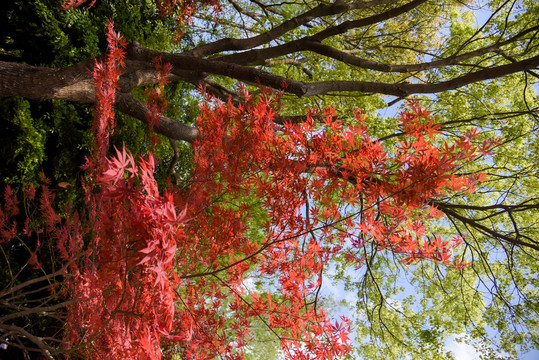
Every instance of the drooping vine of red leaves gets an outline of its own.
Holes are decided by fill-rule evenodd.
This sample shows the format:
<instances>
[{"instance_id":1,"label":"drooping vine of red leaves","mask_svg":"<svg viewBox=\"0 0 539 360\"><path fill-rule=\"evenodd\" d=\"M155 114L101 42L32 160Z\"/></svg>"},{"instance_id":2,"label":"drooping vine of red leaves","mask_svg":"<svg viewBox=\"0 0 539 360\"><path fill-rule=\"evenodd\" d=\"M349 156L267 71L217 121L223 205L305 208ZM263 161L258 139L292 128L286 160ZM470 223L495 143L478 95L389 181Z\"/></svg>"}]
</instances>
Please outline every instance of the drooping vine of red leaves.
<instances>
[{"instance_id":1,"label":"drooping vine of red leaves","mask_svg":"<svg viewBox=\"0 0 539 360\"><path fill-rule=\"evenodd\" d=\"M114 129L115 124L114 115L114 105L116 98L115 94L118 89L118 80L121 74L121 68L125 66L124 61L126 42L118 33L114 31L112 22L109 19L108 26L107 41L109 50L105 62L100 61L96 61L92 74L94 79L94 84L96 91L96 103L94 109L94 121L92 126L95 142L95 150L89 160L88 168L97 173L103 171L109 145L109 138Z\"/></svg>"},{"instance_id":2,"label":"drooping vine of red leaves","mask_svg":"<svg viewBox=\"0 0 539 360\"><path fill-rule=\"evenodd\" d=\"M182 230L183 215L178 213L170 195L160 195L154 176L155 162L152 154L136 161L126 149L118 150L116 156L106 158L109 134L114 129L114 95L123 60L122 41L109 22L109 52L106 63L95 63L94 74L97 99L93 128L97 146L86 164L87 174L85 186L88 212L83 229L74 221L68 237L72 241L68 247L61 240L58 247L64 259L78 258L83 251L85 255L76 263L70 262L67 294L78 301L74 305L68 305L64 339L66 348L84 353L90 358L140 359L161 357L160 340L170 332L173 323L175 294L169 275L173 269L176 244L183 237ZM84 237L90 237L84 250L83 245Z\"/></svg>"}]
</instances>

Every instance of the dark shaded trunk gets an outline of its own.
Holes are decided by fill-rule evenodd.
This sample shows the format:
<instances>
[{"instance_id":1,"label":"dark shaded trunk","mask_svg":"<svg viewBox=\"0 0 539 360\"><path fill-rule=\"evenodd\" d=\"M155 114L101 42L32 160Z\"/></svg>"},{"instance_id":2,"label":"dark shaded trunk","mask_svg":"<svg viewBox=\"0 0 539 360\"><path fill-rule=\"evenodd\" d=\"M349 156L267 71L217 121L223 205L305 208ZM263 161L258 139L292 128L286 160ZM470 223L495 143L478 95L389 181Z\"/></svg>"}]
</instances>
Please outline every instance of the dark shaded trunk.
<instances>
[{"instance_id":1,"label":"dark shaded trunk","mask_svg":"<svg viewBox=\"0 0 539 360\"><path fill-rule=\"evenodd\" d=\"M90 62L83 62L70 67L58 69L42 67L31 66L23 64L0 61L0 96L18 96L34 100L53 99L65 100L77 102L90 103L95 102L95 93L93 85L93 81L89 69Z\"/></svg>"}]
</instances>

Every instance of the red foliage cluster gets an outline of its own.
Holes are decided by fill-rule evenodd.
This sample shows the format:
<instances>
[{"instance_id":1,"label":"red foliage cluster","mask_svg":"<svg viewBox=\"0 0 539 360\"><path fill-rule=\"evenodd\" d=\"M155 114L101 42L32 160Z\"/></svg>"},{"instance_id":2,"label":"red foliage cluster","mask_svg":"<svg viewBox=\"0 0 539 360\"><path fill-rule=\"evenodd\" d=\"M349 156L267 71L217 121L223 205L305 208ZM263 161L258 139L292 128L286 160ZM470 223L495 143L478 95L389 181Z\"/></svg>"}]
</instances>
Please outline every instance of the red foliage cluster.
<instances>
[{"instance_id":1,"label":"red foliage cluster","mask_svg":"<svg viewBox=\"0 0 539 360\"><path fill-rule=\"evenodd\" d=\"M67 264L65 294L75 301L67 307L64 348L82 353L89 358L160 359L162 342L172 341L185 359L242 358L254 323L263 324L281 341L284 356L291 359L332 359L349 352L348 319L333 323L318 305L318 293L325 265L337 255L359 267L363 264L362 250L367 240L398 255L406 264L425 258L460 267L462 261L451 261L452 252L462 239L428 238L422 220L439 214L430 204L431 198L457 191L470 192L481 176L454 176L462 164L490 150L492 143L474 146L471 141L478 136L473 130L452 144L434 145L437 130L428 113L412 100L400 117L404 133L399 143L389 147L370 137L362 114L357 115L357 126L343 126L330 108L322 114L309 113L305 122L275 127L273 119L279 108L279 96L263 90L257 97L244 92L243 105L209 99L203 103L197 123L201 135L194 145L195 166L189 190L160 192L154 178L155 160L151 154L136 161L125 148L107 160L108 137L114 126L114 94L123 56L122 41L109 24L109 57L105 64L97 63L94 71L97 99L94 129L96 147L86 166L86 212L61 221L52 206L53 196L45 185L40 207L49 236L55 238L62 258ZM0 214L1 244L13 239L16 226L10 219L17 213L18 203L8 187ZM255 291L243 284L249 278L258 278L267 285ZM153 103L162 104L158 91L151 96ZM315 123L314 118L324 116L322 127ZM170 69L161 65L164 74ZM30 188L27 197L35 196Z\"/></svg>"},{"instance_id":2,"label":"red foliage cluster","mask_svg":"<svg viewBox=\"0 0 539 360\"><path fill-rule=\"evenodd\" d=\"M95 207L92 212L94 216L84 221L83 229L75 216L67 232L70 243L66 248L61 241L58 247L65 260L70 263L67 295L78 301L68 307L66 323L65 345L69 348L92 343L86 349L89 358L110 357L119 359L148 358L160 358L160 338L167 335L172 328L175 294L168 275L173 269L173 261L176 251L176 242L182 239L182 215L177 213L170 196L159 196L152 174L154 170L153 158L139 160L138 165L125 149L109 162L109 168L96 182L102 189L87 202ZM83 242L85 236L91 236L89 244L84 249ZM73 263L68 259L80 259Z\"/></svg>"},{"instance_id":3,"label":"red foliage cluster","mask_svg":"<svg viewBox=\"0 0 539 360\"><path fill-rule=\"evenodd\" d=\"M173 286L169 280L169 274L173 269L176 244L183 237L181 225L183 216L177 213L171 196L166 194L161 197L153 175L155 164L152 154L136 162L125 149L118 151L116 157L105 159L109 146L108 137L114 126L114 94L123 58L122 41L109 23L109 56L106 64L96 63L94 76L97 98L93 130L96 140L94 152L86 165L88 173L86 188L86 200L88 212L83 220L77 215L65 223L65 236L59 237L58 247L63 259L70 264L66 295L78 301L68 306L64 341L67 349L82 347L89 358L111 358L119 359L160 358L160 338L168 334L172 328L175 298Z\"/></svg>"},{"instance_id":4,"label":"red foliage cluster","mask_svg":"<svg viewBox=\"0 0 539 360\"><path fill-rule=\"evenodd\" d=\"M462 240L428 239L422 220L439 214L430 204L431 198L455 191L472 191L478 177L454 176L462 164L480 155L482 151L470 142L476 136L469 134L451 145L435 146L433 138L438 133L429 115L414 99L400 118L404 132L401 142L389 152L380 142L370 138L362 116L358 115L358 125L345 127L337 120L331 108L324 113L324 126L316 126L312 112L302 124L285 124L278 132L273 121L280 102L272 95L264 91L261 96L251 97L246 92L243 105L208 100L203 106L197 124L202 136L195 144L195 172L189 193L179 200L191 220L185 225L186 245L179 245L182 255L178 268L181 278L186 280L181 291L184 308L179 310L179 317L188 321L189 340L183 344L188 358L211 358L218 353L241 355L240 347L249 340L248 330L253 320L259 319L281 339L284 354L293 359L330 358L346 354L348 342L346 322L333 325L316 304L316 293L321 283L323 267L335 256L345 252L345 259L360 268L363 259L360 255L366 241L373 241L378 247L402 255L402 261L409 263L422 259L431 259L459 267L465 266L462 260L451 260L452 251ZM273 279L270 293L250 292L241 283L247 277ZM265 217L258 240L249 230L255 215L261 208ZM223 315L225 303L234 315L229 318ZM234 351L228 347L235 342Z\"/></svg>"},{"instance_id":5,"label":"red foliage cluster","mask_svg":"<svg viewBox=\"0 0 539 360\"><path fill-rule=\"evenodd\" d=\"M62 9L66 10L72 7L76 7L80 6L88 1L89 0L65 0L62 6ZM95 4L96 0L91 0L89 4L88 3L88 8L92 7Z\"/></svg>"},{"instance_id":6,"label":"red foliage cluster","mask_svg":"<svg viewBox=\"0 0 539 360\"><path fill-rule=\"evenodd\" d=\"M19 212L19 201L13 191L11 186L7 185L4 191L4 202L2 207L0 207L0 245L4 243L8 243L16 237L17 233L17 222L13 219Z\"/></svg>"},{"instance_id":7,"label":"red foliage cluster","mask_svg":"<svg viewBox=\"0 0 539 360\"><path fill-rule=\"evenodd\" d=\"M170 16L174 15L178 16L183 20L189 21L194 13L200 8L206 6L212 6L215 11L219 11L220 7L220 0L160 0L155 2L156 3L161 17L166 16Z\"/></svg>"}]
</instances>

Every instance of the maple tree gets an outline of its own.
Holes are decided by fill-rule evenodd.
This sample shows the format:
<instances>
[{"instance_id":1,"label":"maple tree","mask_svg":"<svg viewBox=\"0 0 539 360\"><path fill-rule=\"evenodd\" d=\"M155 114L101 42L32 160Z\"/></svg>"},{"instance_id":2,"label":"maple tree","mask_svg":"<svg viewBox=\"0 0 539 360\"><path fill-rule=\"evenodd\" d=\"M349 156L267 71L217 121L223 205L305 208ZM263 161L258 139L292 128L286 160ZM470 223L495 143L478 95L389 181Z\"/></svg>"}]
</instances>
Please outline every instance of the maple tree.
<instances>
[{"instance_id":1,"label":"maple tree","mask_svg":"<svg viewBox=\"0 0 539 360\"><path fill-rule=\"evenodd\" d=\"M109 56L94 71L90 86L81 79L81 69L93 63L81 63L67 71L78 75L74 93L58 91L54 96L75 101L96 102L93 151L86 165L84 205L74 210L53 210L53 195L46 185L38 198L31 187L25 195L23 221L14 222L10 219L18 216L15 197L8 187L5 197L3 243L8 246L28 236L30 265L39 268L45 251L40 242L50 238L67 267L36 278L38 282L55 281L60 289L50 288L57 304L16 310L4 317L3 329L16 338L24 338L46 355L61 353L91 357L97 354L133 357L160 357L160 345L185 357L243 356L252 336L250 331L256 321L279 340L286 355L297 358L318 356L329 358L348 352L350 326L345 318L336 323L324 313L320 292L324 269L334 262L372 271L366 246L395 255L401 262L414 266L420 258L462 269L470 262L461 255L454 256L464 239L431 235L425 224L442 213L483 231L476 221L462 220L451 205L437 200L453 194L464 199L484 177L463 169L497 144L469 128L445 146L440 124L413 99L400 117L398 136L382 136L363 113L341 122L331 106L309 112L301 118L282 116L287 93L307 96L334 90L362 89L364 82L307 84L248 68L251 63L231 56L227 61L240 66L226 66L206 55L226 50L226 40L203 46L190 53L195 59L154 51L132 42L123 55L120 37L109 28ZM112 106L145 121L160 134L193 142L194 166L185 188L159 187L152 173L160 165L148 149L137 162L125 147L107 159L110 132L115 128ZM162 116L164 83L179 78L204 86L207 95L193 128ZM432 88L403 84L377 89L399 95L461 85L479 78L494 78L517 71L532 71L533 59L511 62L514 66L497 65L475 73L455 77L455 82ZM61 322L65 332L54 340L29 334L10 320L43 313ZM200 69L273 88L226 90L208 78L181 72ZM133 101L125 80L142 74L147 84L157 84L145 106ZM308 16L349 10L343 2L316 7ZM490 233L512 243L533 248L533 240ZM251 291L242 282L253 277L262 279L264 291ZM37 199L44 218L31 218L28 203ZM31 282L4 291L1 296L14 295ZM390 10L386 17L407 11L410 5ZM300 48L324 50L303 39ZM525 38L534 30L523 30L511 40ZM43 98L43 90L26 86L25 91L33 91ZM14 90L14 94L35 98L34 94ZM15 79L24 88L24 75ZM249 41L253 54L261 52ZM192 15L191 8L179 15ZM32 68L33 76L43 69Z\"/></svg>"},{"instance_id":2,"label":"maple tree","mask_svg":"<svg viewBox=\"0 0 539 360\"><path fill-rule=\"evenodd\" d=\"M109 54L105 62L97 62L94 69L97 103L93 130L96 141L94 151L84 167L87 172L85 184L87 212L62 221L52 207L53 196L45 185L39 201L44 220L43 231L56 240L59 253L66 266L61 274L65 277L62 292L69 302L65 311L65 326L62 347L66 353L81 353L90 358L110 356L117 358L160 358L162 339L178 342L186 358L240 357L249 341L250 318L260 318L281 341L287 358L332 358L346 354L349 346L347 318L334 324L317 305L316 293L321 283L321 271L334 257L344 253L347 260L361 267L364 260L356 254L368 238L380 248L403 254L402 261L409 263L422 259L432 259L449 265L455 248L462 240L427 239L421 222L422 217L438 216L428 201L446 191L473 191L477 177L453 175L461 164L491 150L494 142L484 142L480 150L470 142L478 135L472 132L451 145L435 146L431 142L437 132L427 112L414 100L400 117L405 135L392 156L388 154L380 142L370 137L359 113L359 125L343 127L331 109L325 111L323 129L316 127L311 114L300 124L285 123L278 134L274 126L275 111L279 104L278 95L267 91L255 97L243 90L244 102L241 106L209 99L203 104L197 124L202 136L195 142L195 168L191 187L186 194L173 193L171 188L161 195L153 176L156 161L151 153L137 162L125 148L107 159L108 138L114 127L113 104L124 57L122 40L110 23L108 29ZM241 282L250 271L277 278L275 289L268 294L246 293ZM2 213L2 243L12 241L17 235L17 223L9 219L17 213L16 200L8 187L5 193L7 205ZM253 207L263 208L268 218L261 226L264 236L257 242L245 234ZM234 331L224 331L225 307L235 314L229 325ZM40 341L37 345L48 355L57 351ZM361 207L353 213L337 204ZM253 194L260 202L251 204L244 199ZM31 231L27 220L22 231L29 237ZM466 266L460 258L451 263L458 267ZM162 82L171 67L163 66ZM35 195L32 189L25 195L31 201ZM28 264L40 267L33 256ZM32 254L39 252L39 242Z\"/></svg>"}]
</instances>

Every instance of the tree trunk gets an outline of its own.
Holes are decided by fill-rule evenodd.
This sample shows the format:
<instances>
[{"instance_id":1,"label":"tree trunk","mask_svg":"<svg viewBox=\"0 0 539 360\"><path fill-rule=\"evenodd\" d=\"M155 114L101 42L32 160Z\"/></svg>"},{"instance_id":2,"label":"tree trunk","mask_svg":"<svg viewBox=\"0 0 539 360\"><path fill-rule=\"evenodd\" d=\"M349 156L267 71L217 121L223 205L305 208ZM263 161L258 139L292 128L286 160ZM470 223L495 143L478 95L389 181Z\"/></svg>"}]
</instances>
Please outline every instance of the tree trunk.
<instances>
[{"instance_id":1,"label":"tree trunk","mask_svg":"<svg viewBox=\"0 0 539 360\"><path fill-rule=\"evenodd\" d=\"M73 66L59 69L31 66L23 64L0 61L0 96L18 96L34 100L53 99L65 100L77 102L92 103L95 101L95 93L92 79L89 68L90 62L82 62Z\"/></svg>"},{"instance_id":2,"label":"tree trunk","mask_svg":"<svg viewBox=\"0 0 539 360\"><path fill-rule=\"evenodd\" d=\"M0 61L0 96L18 96L35 100L53 99L85 103L94 103L96 99L91 70L93 61L85 61L69 67L59 69L31 66L22 64ZM155 70L136 62L126 62L128 67L119 82L122 92L117 93L116 100L116 106L118 110L145 122L147 111L146 105L136 100L129 92L133 88L155 82ZM183 124L173 119L163 116L155 130L170 139L192 142L198 137L198 129Z\"/></svg>"}]
</instances>

